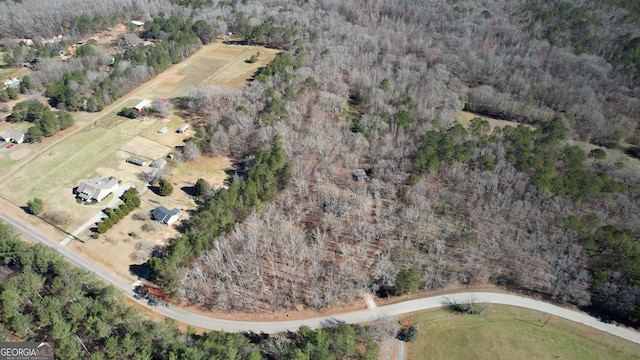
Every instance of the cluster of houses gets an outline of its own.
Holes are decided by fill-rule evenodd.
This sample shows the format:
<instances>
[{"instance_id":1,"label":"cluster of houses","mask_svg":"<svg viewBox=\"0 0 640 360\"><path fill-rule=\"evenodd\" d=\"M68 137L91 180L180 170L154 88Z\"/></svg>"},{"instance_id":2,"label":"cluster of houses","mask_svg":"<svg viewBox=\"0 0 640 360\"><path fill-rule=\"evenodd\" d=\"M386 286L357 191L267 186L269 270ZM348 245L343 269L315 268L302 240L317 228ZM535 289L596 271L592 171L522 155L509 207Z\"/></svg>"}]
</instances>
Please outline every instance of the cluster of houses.
<instances>
[{"instance_id":1,"label":"cluster of houses","mask_svg":"<svg viewBox=\"0 0 640 360\"><path fill-rule=\"evenodd\" d=\"M105 199L109 195L115 192L119 189L119 185L118 181L112 178L93 178L93 179L82 181L74 191L76 196L77 197L85 202L99 202ZM170 210L163 206L157 206L151 213L153 219L159 222L170 225L179 220L182 213L182 211L176 208Z\"/></svg>"},{"instance_id":2,"label":"cluster of houses","mask_svg":"<svg viewBox=\"0 0 640 360\"><path fill-rule=\"evenodd\" d=\"M75 196L85 202L99 202L103 200L110 194L116 192L119 188L118 181L112 178L96 178L83 181L74 190ZM179 220L182 211L176 208L170 209L163 206L159 206L151 211L152 218L159 222L170 225ZM167 164L167 160L161 157L156 159L148 165L153 171L157 171L163 168ZM128 157L125 162L143 167L147 165L147 161L136 157Z\"/></svg>"}]
</instances>

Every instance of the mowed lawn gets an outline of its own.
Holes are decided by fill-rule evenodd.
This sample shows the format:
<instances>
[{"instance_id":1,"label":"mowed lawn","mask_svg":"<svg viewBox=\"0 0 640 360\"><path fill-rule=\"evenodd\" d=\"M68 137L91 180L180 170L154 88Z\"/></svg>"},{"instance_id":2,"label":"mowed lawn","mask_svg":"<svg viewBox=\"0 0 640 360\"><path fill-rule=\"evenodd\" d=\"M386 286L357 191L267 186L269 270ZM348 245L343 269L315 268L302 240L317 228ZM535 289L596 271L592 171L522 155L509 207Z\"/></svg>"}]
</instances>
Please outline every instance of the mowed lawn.
<instances>
[{"instance_id":1,"label":"mowed lawn","mask_svg":"<svg viewBox=\"0 0 640 360\"><path fill-rule=\"evenodd\" d=\"M419 339L414 343L407 343L406 359L416 360L425 359L475 359L535 360L542 359L573 359L580 360L591 359L595 360L610 359L640 359L640 345L588 327L532 310L516 307L497 305L491 305L482 315L464 315L456 314L444 309L416 313L409 317L419 329Z\"/></svg>"},{"instance_id":2,"label":"mowed lawn","mask_svg":"<svg viewBox=\"0 0 640 360\"><path fill-rule=\"evenodd\" d=\"M48 149L30 162L25 164L2 185L1 194L16 204L20 204L31 198L36 197L47 199L61 191L71 194L71 189L76 186L79 180L88 178L96 175L95 168L113 165L123 161L115 156L115 151L138 134L143 129L150 126L152 122L146 122L130 120L109 129L98 126L94 127L90 126L69 137Z\"/></svg>"}]
</instances>

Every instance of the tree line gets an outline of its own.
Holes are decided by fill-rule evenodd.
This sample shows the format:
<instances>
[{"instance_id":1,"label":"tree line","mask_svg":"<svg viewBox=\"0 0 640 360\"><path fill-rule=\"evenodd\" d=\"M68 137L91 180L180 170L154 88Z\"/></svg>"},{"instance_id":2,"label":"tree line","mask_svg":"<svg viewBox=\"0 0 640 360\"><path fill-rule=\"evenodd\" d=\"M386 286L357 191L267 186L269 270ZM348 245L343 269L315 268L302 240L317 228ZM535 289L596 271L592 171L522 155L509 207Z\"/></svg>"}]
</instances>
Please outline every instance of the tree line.
<instances>
[{"instance_id":1,"label":"tree line","mask_svg":"<svg viewBox=\"0 0 640 360\"><path fill-rule=\"evenodd\" d=\"M42 68L30 77L46 89L44 95L49 97L51 105L71 111L83 110L97 112L139 84L162 72L171 65L180 62L194 52L203 44L208 44L215 36L212 26L201 20L193 22L175 17L165 18L160 17L145 23L145 32L141 35L145 38L159 41L147 46L130 43L124 51L111 58L101 49L88 43L79 48L88 50L78 52L77 61L65 64L66 69L62 69L60 77L56 80L45 75L49 70ZM50 64L51 70L59 70L56 64Z\"/></svg>"},{"instance_id":2,"label":"tree line","mask_svg":"<svg viewBox=\"0 0 640 360\"><path fill-rule=\"evenodd\" d=\"M25 121L35 124L29 128L25 134L28 141L34 143L40 142L45 137L49 137L73 125L74 121L70 113L63 111L53 111L49 106L37 101L23 101L14 106L11 114L7 117L7 121L12 122L20 122Z\"/></svg>"},{"instance_id":3,"label":"tree line","mask_svg":"<svg viewBox=\"0 0 640 360\"><path fill-rule=\"evenodd\" d=\"M191 327L181 333L175 320L167 317L163 322L146 319L140 311L127 303L123 295L113 287L105 285L87 271L72 268L58 253L43 245L30 245L20 240L19 235L11 226L0 223L0 259L3 276L0 285L0 310L3 320L0 326L0 338L4 341L54 341L56 358L75 359L245 359L377 359L378 347L373 336L381 332L373 326L367 328L345 325L316 331L303 326L298 332L269 336L211 331L199 334Z\"/></svg>"},{"instance_id":4,"label":"tree line","mask_svg":"<svg viewBox=\"0 0 640 360\"><path fill-rule=\"evenodd\" d=\"M211 198L199 207L197 211L189 220L183 236L172 239L161 257L153 257L150 261L151 277L161 285L168 294L177 295L180 285L180 281L177 271L179 267L187 265L199 254L203 251L214 246L217 238L220 234L232 230L236 223L246 217L249 212L256 208L264 206L277 195L279 190L286 184L290 176L290 168L285 160L280 137L275 137L270 151L259 150L245 178L241 181L237 179L231 183L228 189L221 189L215 197Z\"/></svg>"},{"instance_id":5,"label":"tree line","mask_svg":"<svg viewBox=\"0 0 640 360\"><path fill-rule=\"evenodd\" d=\"M107 208L103 210L107 217L98 222L96 230L98 234L102 234L106 232L132 211L139 207L141 201L138 195L138 191L134 188L130 188L124 192L121 198L124 202L115 209Z\"/></svg>"}]
</instances>

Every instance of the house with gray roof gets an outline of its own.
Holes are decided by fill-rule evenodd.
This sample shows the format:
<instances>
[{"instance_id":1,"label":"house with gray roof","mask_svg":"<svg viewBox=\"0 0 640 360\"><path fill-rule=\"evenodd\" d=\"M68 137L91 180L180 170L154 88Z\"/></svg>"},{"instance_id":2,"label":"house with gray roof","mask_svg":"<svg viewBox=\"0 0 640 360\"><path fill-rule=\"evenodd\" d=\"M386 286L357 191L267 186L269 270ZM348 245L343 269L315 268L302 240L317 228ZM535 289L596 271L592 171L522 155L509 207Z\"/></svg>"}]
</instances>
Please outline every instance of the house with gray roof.
<instances>
[{"instance_id":1,"label":"house with gray roof","mask_svg":"<svg viewBox=\"0 0 640 360\"><path fill-rule=\"evenodd\" d=\"M152 217L156 220L169 225L177 221L182 212L179 209L175 208L171 210L168 209L163 206L159 206L152 211Z\"/></svg>"},{"instance_id":2,"label":"house with gray roof","mask_svg":"<svg viewBox=\"0 0 640 360\"><path fill-rule=\"evenodd\" d=\"M135 157L131 157L126 160L127 163L135 164L134 165L142 166L142 167L146 165L146 161L143 160Z\"/></svg>"}]
</instances>

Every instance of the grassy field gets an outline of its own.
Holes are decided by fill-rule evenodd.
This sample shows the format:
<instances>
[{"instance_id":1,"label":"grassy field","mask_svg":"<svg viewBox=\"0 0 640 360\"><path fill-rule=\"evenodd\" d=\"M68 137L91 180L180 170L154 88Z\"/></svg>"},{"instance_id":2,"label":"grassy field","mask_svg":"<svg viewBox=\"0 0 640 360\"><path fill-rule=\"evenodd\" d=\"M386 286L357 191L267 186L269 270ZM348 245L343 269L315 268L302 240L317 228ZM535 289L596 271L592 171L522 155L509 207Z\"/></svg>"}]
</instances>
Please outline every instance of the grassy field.
<instances>
[{"instance_id":1,"label":"grassy field","mask_svg":"<svg viewBox=\"0 0 640 360\"><path fill-rule=\"evenodd\" d=\"M414 343L407 344L407 359L415 360L424 359L516 359L520 360L557 359L595 360L610 359L640 359L640 345L622 339L584 326L539 312L523 308L498 305L492 305L481 315L465 315L455 314L446 309L441 309L417 313L408 316L419 329L419 339Z\"/></svg>"},{"instance_id":2,"label":"grassy field","mask_svg":"<svg viewBox=\"0 0 640 360\"><path fill-rule=\"evenodd\" d=\"M184 67L161 82L137 94L140 98L166 97L171 98L183 95L188 88L203 84L210 85L220 85L235 87L247 82L258 69L271 61L279 51L274 49L252 46L229 45L217 43L209 46L202 56L191 61L188 66ZM252 63L244 62L253 55L259 53L258 62Z\"/></svg>"},{"instance_id":3,"label":"grassy field","mask_svg":"<svg viewBox=\"0 0 640 360\"><path fill-rule=\"evenodd\" d=\"M174 131L186 121L175 114L166 119L148 118L141 120L128 120L115 114L124 106L132 106L142 99L171 98L183 95L186 88L203 84L211 84L221 78L219 85L236 86L247 81L259 67L263 66L275 57L277 51L253 46L226 45L218 42L202 49L184 62L176 65L117 101L100 113L74 113L77 122L75 126L38 144L20 144L9 150L0 152L0 164L5 172L0 177L0 195L17 205L24 206L28 200L37 197L44 199L48 210L59 210L69 214L70 220L65 229L72 231L94 215L75 203L72 189L82 180L97 176L113 176L124 184L135 186L140 185L137 175L147 169L124 163L125 158L134 155L145 157L149 160L165 155L175 147L181 145L188 134L178 134ZM195 171L193 167L186 169L177 168L180 186L193 182L198 178L187 179L190 175L204 177L212 183L221 183L225 175L222 169L228 161L218 168ZM259 50L260 54L258 63L249 64L244 61ZM163 126L169 127L169 131L163 135L156 132ZM12 125L5 123L0 130Z\"/></svg>"}]
</instances>

